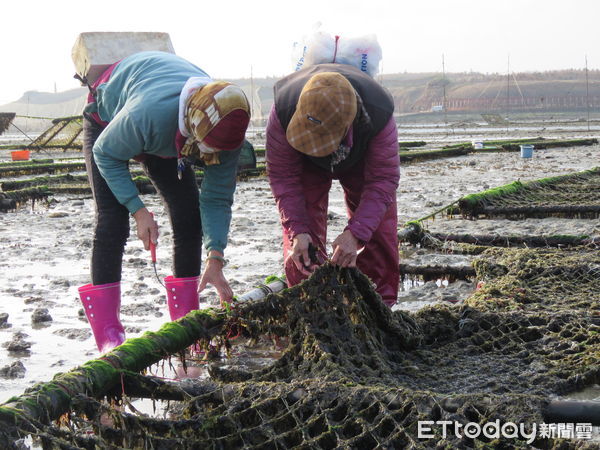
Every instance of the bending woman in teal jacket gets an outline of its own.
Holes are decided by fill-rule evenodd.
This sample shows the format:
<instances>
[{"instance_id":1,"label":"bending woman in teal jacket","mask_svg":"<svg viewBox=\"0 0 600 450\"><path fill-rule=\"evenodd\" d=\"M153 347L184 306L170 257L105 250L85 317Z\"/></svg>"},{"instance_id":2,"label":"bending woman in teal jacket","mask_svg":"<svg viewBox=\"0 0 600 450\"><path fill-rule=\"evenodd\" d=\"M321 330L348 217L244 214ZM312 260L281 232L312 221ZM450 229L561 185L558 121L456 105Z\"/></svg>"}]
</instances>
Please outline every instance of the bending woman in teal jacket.
<instances>
[{"instance_id":1,"label":"bending woman in teal jacket","mask_svg":"<svg viewBox=\"0 0 600 450\"><path fill-rule=\"evenodd\" d=\"M222 271L236 180L237 164L249 119L249 104L241 89L229 83L214 81L198 67L173 54L158 52L141 52L125 58L109 67L93 85L84 114L84 151L88 175L96 206L96 218L91 265L92 283L78 289L99 350L103 353L124 342L125 333L119 319L122 259L129 234L129 214L135 219L138 236L147 250L158 241L158 227L152 215L145 206L131 177L128 166L131 159L138 160L160 195L168 211L173 231L173 275L165 278L168 307L172 321L199 307L198 292L210 284L216 288L222 302L231 300L233 293ZM199 194L193 169L187 162L188 158L202 159L204 163L204 176ZM202 243L203 239L208 254L204 271L200 278Z\"/></svg>"}]
</instances>

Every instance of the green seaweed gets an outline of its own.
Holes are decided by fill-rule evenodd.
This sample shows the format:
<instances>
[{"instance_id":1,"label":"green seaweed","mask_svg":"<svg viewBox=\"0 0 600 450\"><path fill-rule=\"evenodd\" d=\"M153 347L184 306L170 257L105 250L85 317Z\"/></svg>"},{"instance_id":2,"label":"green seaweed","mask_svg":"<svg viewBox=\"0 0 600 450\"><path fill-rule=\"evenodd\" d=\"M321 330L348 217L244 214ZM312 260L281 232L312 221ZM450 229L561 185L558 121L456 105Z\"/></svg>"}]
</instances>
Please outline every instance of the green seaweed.
<instances>
[{"instance_id":1,"label":"green seaweed","mask_svg":"<svg viewBox=\"0 0 600 450\"><path fill-rule=\"evenodd\" d=\"M428 144L424 141L398 141L400 142L398 144L400 148L409 148L422 147Z\"/></svg>"},{"instance_id":2,"label":"green seaweed","mask_svg":"<svg viewBox=\"0 0 600 450\"><path fill-rule=\"evenodd\" d=\"M399 153L400 159L402 163L407 163L419 161L452 157L466 155L472 151L472 146L461 146L459 147L453 147L420 151L410 150L412 151L400 151Z\"/></svg>"},{"instance_id":3,"label":"green seaweed","mask_svg":"<svg viewBox=\"0 0 600 450\"><path fill-rule=\"evenodd\" d=\"M518 192L523 189L523 183L519 181L516 181L499 187L493 188L478 193L466 195L460 199L460 206L463 208L473 208L483 200L495 197L513 194Z\"/></svg>"},{"instance_id":4,"label":"green seaweed","mask_svg":"<svg viewBox=\"0 0 600 450\"><path fill-rule=\"evenodd\" d=\"M594 168L585 171L559 176L549 177L527 182L516 181L505 185L462 197L459 201L459 209L463 215L474 217L483 213L490 215L494 213L494 209L498 210L497 215L504 214L534 214L538 216L557 214L575 215L588 213L593 215L600 212L600 198L594 198L598 193L597 185L600 174L600 168ZM577 195L579 192L581 199L582 205L578 205ZM564 192L566 196L562 201L558 194Z\"/></svg>"},{"instance_id":5,"label":"green seaweed","mask_svg":"<svg viewBox=\"0 0 600 450\"><path fill-rule=\"evenodd\" d=\"M268 284L273 282L276 281L281 281L285 282L285 276L277 275L270 275L266 277L264 281L264 284Z\"/></svg>"}]
</instances>

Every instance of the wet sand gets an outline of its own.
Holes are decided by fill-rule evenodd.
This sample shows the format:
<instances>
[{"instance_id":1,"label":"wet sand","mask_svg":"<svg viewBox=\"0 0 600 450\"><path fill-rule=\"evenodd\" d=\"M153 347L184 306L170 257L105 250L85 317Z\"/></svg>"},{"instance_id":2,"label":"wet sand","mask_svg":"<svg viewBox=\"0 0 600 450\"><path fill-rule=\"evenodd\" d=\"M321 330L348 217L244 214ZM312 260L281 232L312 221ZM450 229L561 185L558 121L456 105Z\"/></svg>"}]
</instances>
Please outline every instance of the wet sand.
<instances>
[{"instance_id":1,"label":"wet sand","mask_svg":"<svg viewBox=\"0 0 600 450\"><path fill-rule=\"evenodd\" d=\"M93 204L91 199L78 196L57 196L48 207L37 203L33 211L30 204L14 212L0 213L0 357L0 403L36 382L49 380L57 372L69 370L77 365L97 356L96 347L79 302L76 288L89 282L89 259L93 221ZM475 154L402 166L398 200L399 223L425 216L467 194L519 180L524 181L589 169L600 165L600 146L583 147L536 150L532 159L522 159L518 153ZM278 213L266 178L239 182L235 198L229 244L226 255L230 262L225 271L236 296L245 293L271 275L282 274L281 234ZM158 329L168 318L165 294L154 274L149 255L132 233L124 256L121 317L129 337L138 336L145 331ZM512 234L579 234L600 235L600 220L532 219L523 221L487 220L475 221L438 218L427 223L431 231ZM407 285L401 294L399 307L413 309L432 302L461 300L473 290L473 283L464 283L448 286L438 283ZM171 236L167 217L156 195L145 195L144 200L159 221L161 233L158 250L157 271L162 278L170 274ZM339 184L335 183L330 198L330 221L328 241L332 242L346 224L343 195ZM217 305L217 295L210 286L200 297L204 305ZM9 314L3 325L3 314Z\"/></svg>"}]
</instances>

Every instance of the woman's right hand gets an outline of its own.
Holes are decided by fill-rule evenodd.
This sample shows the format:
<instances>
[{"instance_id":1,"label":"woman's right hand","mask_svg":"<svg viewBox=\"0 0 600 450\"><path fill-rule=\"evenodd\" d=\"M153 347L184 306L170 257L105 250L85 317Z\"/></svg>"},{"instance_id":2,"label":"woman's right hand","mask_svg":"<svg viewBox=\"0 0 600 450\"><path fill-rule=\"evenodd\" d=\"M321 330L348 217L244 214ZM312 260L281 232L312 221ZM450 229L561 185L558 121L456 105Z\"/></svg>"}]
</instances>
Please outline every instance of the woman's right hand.
<instances>
[{"instance_id":1,"label":"woman's right hand","mask_svg":"<svg viewBox=\"0 0 600 450\"><path fill-rule=\"evenodd\" d=\"M312 262L309 255L309 246L312 242L311 234L303 233L295 236L293 241L290 255L287 257L291 258L294 264L301 273L305 275L310 275L319 265Z\"/></svg>"},{"instance_id":2,"label":"woman's right hand","mask_svg":"<svg viewBox=\"0 0 600 450\"><path fill-rule=\"evenodd\" d=\"M143 207L134 213L133 216L136 222L137 232L137 237L143 242L145 250L150 250L150 242L156 245L158 241L159 232L157 223L154 219L153 215L149 212L147 208Z\"/></svg>"}]
</instances>

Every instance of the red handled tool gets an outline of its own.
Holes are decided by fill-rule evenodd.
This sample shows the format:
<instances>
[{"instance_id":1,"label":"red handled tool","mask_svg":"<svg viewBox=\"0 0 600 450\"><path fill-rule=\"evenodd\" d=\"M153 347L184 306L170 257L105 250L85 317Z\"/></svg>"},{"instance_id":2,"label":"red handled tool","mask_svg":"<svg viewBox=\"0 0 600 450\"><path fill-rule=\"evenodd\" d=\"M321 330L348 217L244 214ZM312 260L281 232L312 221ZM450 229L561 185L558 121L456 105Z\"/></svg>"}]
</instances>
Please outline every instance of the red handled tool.
<instances>
[{"instance_id":1,"label":"red handled tool","mask_svg":"<svg viewBox=\"0 0 600 450\"><path fill-rule=\"evenodd\" d=\"M151 260L154 266L156 265L156 245L154 242L150 241L150 248L151 256Z\"/></svg>"}]
</instances>

